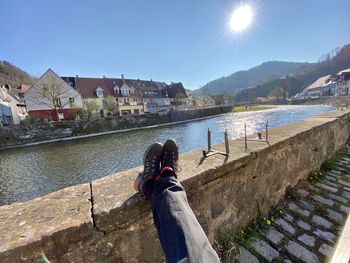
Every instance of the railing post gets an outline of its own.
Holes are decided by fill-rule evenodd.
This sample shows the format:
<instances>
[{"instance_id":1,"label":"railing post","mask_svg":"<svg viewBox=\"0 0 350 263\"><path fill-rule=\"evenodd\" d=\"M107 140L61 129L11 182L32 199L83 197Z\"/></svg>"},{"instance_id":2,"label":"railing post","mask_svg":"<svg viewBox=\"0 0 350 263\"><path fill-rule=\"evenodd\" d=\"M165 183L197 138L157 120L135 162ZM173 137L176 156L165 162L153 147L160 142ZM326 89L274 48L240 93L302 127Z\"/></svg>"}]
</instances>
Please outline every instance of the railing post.
<instances>
[{"instance_id":1,"label":"railing post","mask_svg":"<svg viewBox=\"0 0 350 263\"><path fill-rule=\"evenodd\" d=\"M207 137L208 141L208 151L211 151L211 132L209 128L208 129L208 139Z\"/></svg>"},{"instance_id":2,"label":"railing post","mask_svg":"<svg viewBox=\"0 0 350 263\"><path fill-rule=\"evenodd\" d=\"M225 145L226 155L230 154L229 153L229 146L228 133L226 128L224 134L225 141Z\"/></svg>"},{"instance_id":3,"label":"railing post","mask_svg":"<svg viewBox=\"0 0 350 263\"><path fill-rule=\"evenodd\" d=\"M247 139L246 128L246 124L244 121L244 129L245 143L245 151L247 151Z\"/></svg>"}]
</instances>

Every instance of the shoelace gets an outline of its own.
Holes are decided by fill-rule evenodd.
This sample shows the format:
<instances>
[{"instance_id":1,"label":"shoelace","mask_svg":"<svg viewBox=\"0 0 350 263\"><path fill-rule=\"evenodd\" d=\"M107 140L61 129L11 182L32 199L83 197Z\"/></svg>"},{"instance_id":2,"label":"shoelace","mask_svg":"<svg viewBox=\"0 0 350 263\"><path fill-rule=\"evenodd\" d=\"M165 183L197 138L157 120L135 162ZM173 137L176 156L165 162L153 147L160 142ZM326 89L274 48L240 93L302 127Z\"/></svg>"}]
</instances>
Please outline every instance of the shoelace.
<instances>
[{"instance_id":1,"label":"shoelace","mask_svg":"<svg viewBox=\"0 0 350 263\"><path fill-rule=\"evenodd\" d=\"M157 164L157 160L158 159L154 158L150 160L147 160L145 163L144 174L147 176L149 176L149 174L151 171L152 173Z\"/></svg>"},{"instance_id":2,"label":"shoelace","mask_svg":"<svg viewBox=\"0 0 350 263\"><path fill-rule=\"evenodd\" d=\"M164 157L165 156L169 157L170 156L171 161L169 161L173 164L173 168L174 172L181 172L182 170L182 169L178 164L178 156L173 152L168 153L168 152L165 151L164 153Z\"/></svg>"}]
</instances>

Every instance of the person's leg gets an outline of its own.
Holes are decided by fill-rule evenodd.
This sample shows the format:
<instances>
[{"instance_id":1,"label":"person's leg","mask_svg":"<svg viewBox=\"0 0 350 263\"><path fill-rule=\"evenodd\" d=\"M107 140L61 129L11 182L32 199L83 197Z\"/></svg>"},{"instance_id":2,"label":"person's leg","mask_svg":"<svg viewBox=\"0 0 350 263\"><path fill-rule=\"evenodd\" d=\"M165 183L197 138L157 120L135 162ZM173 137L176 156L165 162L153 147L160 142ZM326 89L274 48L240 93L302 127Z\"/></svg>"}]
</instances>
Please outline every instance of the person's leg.
<instances>
[{"instance_id":1,"label":"person's leg","mask_svg":"<svg viewBox=\"0 0 350 263\"><path fill-rule=\"evenodd\" d=\"M207 262L214 263L220 261L216 253L212 247L188 203L185 191L181 184L176 180L176 175L178 156L178 146L174 140L168 140L163 147L162 155L159 157L159 145L151 147L146 151L144 159L145 171L153 171L153 176L147 175L139 175L137 181L142 183L137 184L137 189L149 198L151 203L154 222L157 229L167 262ZM159 171L159 166L154 165L150 165L157 157L161 163L161 171ZM149 180L144 180L144 178L152 178ZM152 169L145 169L150 166Z\"/></svg>"},{"instance_id":2,"label":"person's leg","mask_svg":"<svg viewBox=\"0 0 350 263\"><path fill-rule=\"evenodd\" d=\"M157 229L166 258L168 263L177 262L206 262L210 263L221 262L211 245L188 203L186 194L184 189L174 176L162 176L160 180L154 183L154 189L151 198L151 202L154 221Z\"/></svg>"}]
</instances>

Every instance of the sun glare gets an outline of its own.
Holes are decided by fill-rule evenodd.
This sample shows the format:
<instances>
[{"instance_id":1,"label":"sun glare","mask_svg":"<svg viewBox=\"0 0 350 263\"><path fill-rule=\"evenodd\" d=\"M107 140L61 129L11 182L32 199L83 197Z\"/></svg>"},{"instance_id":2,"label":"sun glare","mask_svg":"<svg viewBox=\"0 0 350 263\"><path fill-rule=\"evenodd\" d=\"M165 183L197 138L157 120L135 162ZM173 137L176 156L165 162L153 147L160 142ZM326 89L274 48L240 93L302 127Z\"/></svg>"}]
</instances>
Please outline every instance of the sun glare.
<instances>
[{"instance_id":1,"label":"sun glare","mask_svg":"<svg viewBox=\"0 0 350 263\"><path fill-rule=\"evenodd\" d=\"M240 32L244 30L250 25L252 18L252 11L250 6L248 5L243 5L235 10L232 15L230 21L230 26L232 30L236 32Z\"/></svg>"}]
</instances>

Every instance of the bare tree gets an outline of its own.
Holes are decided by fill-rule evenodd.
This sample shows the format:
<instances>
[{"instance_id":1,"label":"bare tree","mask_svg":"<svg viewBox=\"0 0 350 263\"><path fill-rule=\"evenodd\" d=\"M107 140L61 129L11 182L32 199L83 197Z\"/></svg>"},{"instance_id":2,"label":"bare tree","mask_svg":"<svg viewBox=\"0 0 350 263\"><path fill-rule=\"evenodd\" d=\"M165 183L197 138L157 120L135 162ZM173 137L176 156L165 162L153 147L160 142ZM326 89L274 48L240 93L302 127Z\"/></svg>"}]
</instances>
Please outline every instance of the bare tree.
<instances>
[{"instance_id":1,"label":"bare tree","mask_svg":"<svg viewBox=\"0 0 350 263\"><path fill-rule=\"evenodd\" d=\"M285 77L282 81L283 97L284 102L287 101L287 98L289 94L289 90L291 85L290 86L290 81L288 77L289 76Z\"/></svg>"},{"instance_id":2,"label":"bare tree","mask_svg":"<svg viewBox=\"0 0 350 263\"><path fill-rule=\"evenodd\" d=\"M210 99L210 94L208 89L201 89L197 97L197 100L203 103L203 107L205 108L209 102L211 98Z\"/></svg>"},{"instance_id":3,"label":"bare tree","mask_svg":"<svg viewBox=\"0 0 350 263\"><path fill-rule=\"evenodd\" d=\"M44 105L54 110L56 115L57 119L59 119L59 110L64 108L67 104L74 104L74 98L70 92L65 88L63 83L58 80L54 77L49 75L45 78L40 80L35 86L31 95L28 99L35 103L39 105Z\"/></svg>"},{"instance_id":4,"label":"bare tree","mask_svg":"<svg viewBox=\"0 0 350 263\"><path fill-rule=\"evenodd\" d=\"M270 92L269 97L273 97L278 101L276 102L281 102L279 101L283 98L284 94L284 91L282 87L278 86Z\"/></svg>"}]
</instances>

